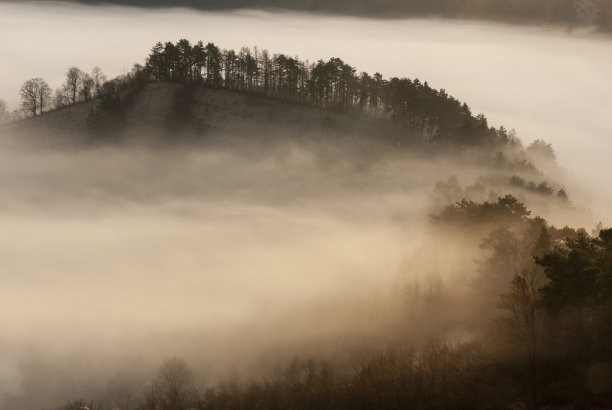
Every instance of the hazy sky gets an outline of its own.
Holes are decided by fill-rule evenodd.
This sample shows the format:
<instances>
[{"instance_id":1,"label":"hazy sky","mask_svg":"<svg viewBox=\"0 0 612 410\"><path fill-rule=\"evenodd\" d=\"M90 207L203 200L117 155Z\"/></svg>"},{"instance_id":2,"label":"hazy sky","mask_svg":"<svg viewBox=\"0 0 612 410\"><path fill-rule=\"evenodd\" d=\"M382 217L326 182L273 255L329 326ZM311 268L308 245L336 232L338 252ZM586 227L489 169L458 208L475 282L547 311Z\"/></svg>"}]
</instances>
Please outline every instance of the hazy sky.
<instances>
[{"instance_id":1,"label":"hazy sky","mask_svg":"<svg viewBox=\"0 0 612 410\"><path fill-rule=\"evenodd\" d=\"M564 165L583 181L595 182L606 192L606 203L612 206L612 184L607 184L607 174L601 171L608 163L608 153L612 151L612 122L608 118L612 108L612 39L568 33L560 30L469 22L434 20L371 20L257 12L207 13L190 10L145 10L115 7L88 7L50 4L36 5L18 3L0 5L0 55L4 56L0 71L0 94L13 108L17 104L19 84L31 77L43 77L54 87L59 85L67 67L74 65L87 70L98 64L107 73L113 75L125 72L136 62L143 63L148 51L155 42L184 38L214 42L222 48L257 46L313 60L338 56L361 70L372 72L378 71L387 76L405 76L427 80L434 88L443 88L470 105L475 113L484 112L492 124L515 128L526 142L541 138L553 143Z\"/></svg>"}]
</instances>

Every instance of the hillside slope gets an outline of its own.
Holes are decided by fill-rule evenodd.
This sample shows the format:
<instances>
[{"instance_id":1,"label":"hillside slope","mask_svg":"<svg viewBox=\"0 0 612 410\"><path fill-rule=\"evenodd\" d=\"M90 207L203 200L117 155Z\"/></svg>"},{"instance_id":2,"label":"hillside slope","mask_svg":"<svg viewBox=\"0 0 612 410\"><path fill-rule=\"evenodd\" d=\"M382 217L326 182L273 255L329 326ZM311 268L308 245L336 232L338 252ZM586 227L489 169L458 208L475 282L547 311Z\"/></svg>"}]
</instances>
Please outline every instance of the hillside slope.
<instances>
[{"instance_id":1,"label":"hillside slope","mask_svg":"<svg viewBox=\"0 0 612 410\"><path fill-rule=\"evenodd\" d=\"M229 91L175 83L148 83L141 88L124 92L121 96L125 119L122 129L124 135L129 139L141 142L150 141L169 141L176 142L177 138L199 139L206 141L230 137L281 138L286 141L299 140L324 140L366 137L378 140L408 140L405 132L386 121L369 119L313 107ZM87 119L90 111L96 106L96 102L88 102L46 113L8 126L9 131L34 137L49 138L57 142L96 141L88 126Z\"/></svg>"}]
</instances>

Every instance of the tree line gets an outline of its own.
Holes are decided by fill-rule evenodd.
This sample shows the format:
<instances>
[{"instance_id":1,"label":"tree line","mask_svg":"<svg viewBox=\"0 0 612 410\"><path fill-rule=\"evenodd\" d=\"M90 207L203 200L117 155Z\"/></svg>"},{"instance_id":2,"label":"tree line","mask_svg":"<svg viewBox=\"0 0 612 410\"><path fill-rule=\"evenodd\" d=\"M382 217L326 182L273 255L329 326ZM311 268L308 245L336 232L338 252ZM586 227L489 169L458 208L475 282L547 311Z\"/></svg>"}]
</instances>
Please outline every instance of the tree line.
<instances>
[{"instance_id":1,"label":"tree line","mask_svg":"<svg viewBox=\"0 0 612 410\"><path fill-rule=\"evenodd\" d=\"M480 263L479 276L474 285L480 302L480 311L496 302L500 313L493 317L487 342L497 346L498 355L505 358L505 366L520 365L515 376L523 380L522 390L529 408L538 408L553 403L572 404L579 408L598 408L612 399L612 309L612 229L604 229L601 223L589 234L584 229L556 228L540 217L531 217L531 212L513 196L508 195L493 202L476 203L465 199L434 214L432 220L445 229L482 229L488 231L480 246L489 255Z\"/></svg>"},{"instance_id":2,"label":"tree line","mask_svg":"<svg viewBox=\"0 0 612 410\"><path fill-rule=\"evenodd\" d=\"M100 98L105 90L112 92L149 81L168 81L189 83L285 100L294 103L304 104L356 115L365 115L376 119L390 120L404 128L418 140L430 142L450 142L460 145L485 145L496 146L518 143L515 133L504 128L490 127L484 114L473 115L469 106L450 95L443 89L438 90L417 79L394 77L386 80L379 72L372 75L365 72L358 73L356 69L339 58L332 58L311 63L285 54L272 54L264 49L243 47L239 50L222 50L214 44L200 41L194 44L184 38L176 42L157 43L153 46L144 65L136 64L128 74L108 81L106 76L97 66L90 74L74 66L68 69L63 84L54 91L41 77L27 80L20 89L21 111L13 114L14 118L36 116L48 111Z\"/></svg>"},{"instance_id":3,"label":"tree line","mask_svg":"<svg viewBox=\"0 0 612 410\"><path fill-rule=\"evenodd\" d=\"M222 50L214 44L199 41L193 45L184 38L175 43L170 42L154 44L141 73L153 81L193 82L209 87L225 89L291 101L343 112L369 115L375 118L390 119L404 126L423 140L437 142L450 141L461 144L505 144L514 141L515 137L504 128L497 129L489 126L484 114L473 115L468 105L451 96L443 89L437 90L419 79L399 78L384 79L380 72L373 75L364 72L358 73L356 69L339 58L332 58L311 63L285 54L272 54L264 49L243 47L239 50Z\"/></svg>"},{"instance_id":4,"label":"tree line","mask_svg":"<svg viewBox=\"0 0 612 410\"><path fill-rule=\"evenodd\" d=\"M91 101L100 97L105 89L105 85L122 83L126 87L130 79L125 76L109 81L107 77L98 66L89 73L73 66L66 71L64 81L61 86L53 90L46 80L39 78L33 78L25 81L19 90L20 100L20 108L10 113L7 109L5 101L0 100L0 120L14 120L41 115L46 112L81 103Z\"/></svg>"}]
</instances>

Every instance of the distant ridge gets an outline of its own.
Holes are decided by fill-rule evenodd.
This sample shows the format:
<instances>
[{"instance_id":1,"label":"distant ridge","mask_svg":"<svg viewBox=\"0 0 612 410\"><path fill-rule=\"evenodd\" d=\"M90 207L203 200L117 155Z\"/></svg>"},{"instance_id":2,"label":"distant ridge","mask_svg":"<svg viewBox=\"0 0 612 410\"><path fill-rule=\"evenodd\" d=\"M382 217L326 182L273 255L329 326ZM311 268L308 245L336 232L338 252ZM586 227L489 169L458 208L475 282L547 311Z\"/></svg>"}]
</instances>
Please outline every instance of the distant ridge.
<instances>
[{"instance_id":1,"label":"distant ridge","mask_svg":"<svg viewBox=\"0 0 612 410\"><path fill-rule=\"evenodd\" d=\"M95 5L113 4L142 7L186 7L204 10L265 9L290 10L320 13L330 13L365 17L392 18L415 16L434 16L450 18L471 18L508 21L516 23L539 23L577 25L595 25L602 31L612 32L612 2L603 0L599 1L551 0L488 0L482 1L454 0L423 1L419 0L247 0L62 0L66 2L72 2Z\"/></svg>"}]
</instances>

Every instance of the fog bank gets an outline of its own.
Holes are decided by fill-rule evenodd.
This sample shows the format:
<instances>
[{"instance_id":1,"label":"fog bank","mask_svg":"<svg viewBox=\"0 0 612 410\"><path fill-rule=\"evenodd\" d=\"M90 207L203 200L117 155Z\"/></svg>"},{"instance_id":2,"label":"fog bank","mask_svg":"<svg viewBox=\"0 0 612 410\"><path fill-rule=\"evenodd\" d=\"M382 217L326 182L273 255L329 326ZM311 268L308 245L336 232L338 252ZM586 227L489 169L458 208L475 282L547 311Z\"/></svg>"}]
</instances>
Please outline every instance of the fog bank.
<instances>
[{"instance_id":1,"label":"fog bank","mask_svg":"<svg viewBox=\"0 0 612 410\"><path fill-rule=\"evenodd\" d=\"M130 376L128 382L146 381L152 366L165 357L179 353L199 364L202 383L209 383L235 369L255 376L305 345L314 355L341 341L361 344L374 336L383 324L375 300L392 289L404 257L418 244L427 221L423 216L431 178L442 177L443 169L424 180L410 181L404 177L430 166L419 161L371 163L359 171L349 158L338 158L332 163L321 163L321 155L292 145L249 151L248 157L230 149L164 149L116 147L62 151L3 144L0 174L2 184L0 221L5 233L0 241L0 305L3 334L0 339L2 371L2 405L17 408L53 406L73 396L101 397L105 384L129 370L128 362L146 374ZM370 300L367 308L356 308L364 300ZM265 355L274 353L274 360L262 361ZM380 310L390 308L381 300Z\"/></svg>"},{"instance_id":2,"label":"fog bank","mask_svg":"<svg viewBox=\"0 0 612 410\"><path fill-rule=\"evenodd\" d=\"M553 143L561 164L578 177L578 183L587 186L586 193L604 210L612 204L612 189L605 176L612 127L607 117L611 107L612 83L609 79L609 69L612 65L612 40L551 29L458 21L412 19L383 21L283 13L250 12L208 13L189 10L151 10L117 7L89 7L50 3L36 4L21 3L0 3L0 51L5 56L0 81L0 96L16 107L19 85L30 77L44 77L53 87L60 84L67 67L75 65L87 70L98 64L108 74L115 75L126 71L136 62L142 63L150 47L157 41L175 41L180 38L214 42L223 48L239 48L246 45L262 47L312 60L337 56L360 69L371 73L378 71L387 76L417 77L467 102L474 112L483 112L493 125L515 128L525 141L541 138Z\"/></svg>"},{"instance_id":3,"label":"fog bank","mask_svg":"<svg viewBox=\"0 0 612 410\"><path fill-rule=\"evenodd\" d=\"M369 146L371 160L331 142L314 149L291 142L265 144L230 138L226 144L167 147L112 146L95 148L54 149L4 142L0 156L0 221L5 233L0 240L0 318L4 331L0 340L2 370L1 404L14 409L54 406L77 396L114 398L126 383L133 394L140 393L161 359L178 353L195 366L202 387L228 376L257 377L268 374L296 355L342 358L358 357L363 350L385 348L397 341L416 341L441 331L454 332L456 322L471 306L462 299L474 274L479 239L435 234L429 222L434 183L456 173L466 186L494 173L492 168L471 165L464 157L447 158L399 151L380 157L375 146ZM429 286L450 291L443 304L429 311L429 320L410 316L410 306L423 301L406 296L407 286L419 282L426 293ZM555 207L539 209L554 220Z\"/></svg>"}]
</instances>

